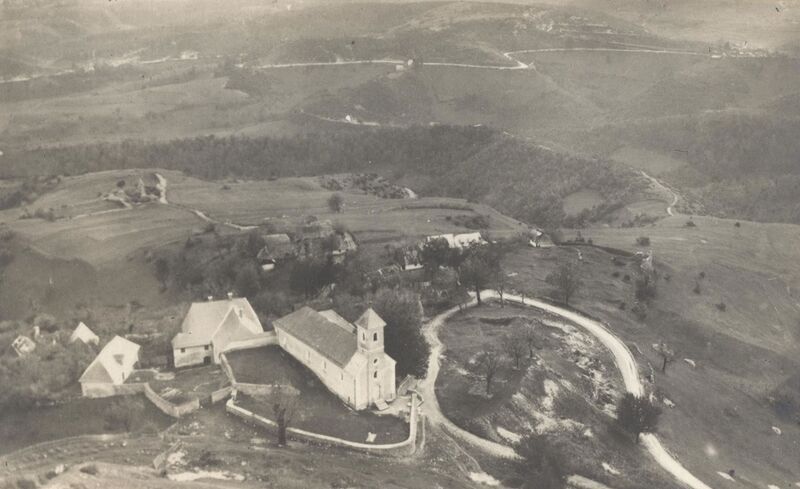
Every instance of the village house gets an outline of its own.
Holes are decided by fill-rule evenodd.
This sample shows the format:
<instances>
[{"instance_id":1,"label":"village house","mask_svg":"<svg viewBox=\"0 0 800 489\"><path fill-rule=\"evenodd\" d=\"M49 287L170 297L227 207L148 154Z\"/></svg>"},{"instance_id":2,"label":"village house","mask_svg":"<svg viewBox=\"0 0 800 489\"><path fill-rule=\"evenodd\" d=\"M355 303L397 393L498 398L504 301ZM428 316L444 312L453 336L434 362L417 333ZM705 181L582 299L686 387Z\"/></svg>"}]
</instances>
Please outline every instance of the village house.
<instances>
[{"instance_id":1,"label":"village house","mask_svg":"<svg viewBox=\"0 0 800 489\"><path fill-rule=\"evenodd\" d=\"M453 234L446 234L430 236L426 238L426 242L438 240L443 240L447 242L449 248L454 249L462 249L469 248L470 246L487 244L479 232L473 232L475 233Z\"/></svg>"},{"instance_id":2,"label":"village house","mask_svg":"<svg viewBox=\"0 0 800 489\"><path fill-rule=\"evenodd\" d=\"M258 252L257 258L261 266L262 270L267 271L273 270L279 262L295 256L295 246L287 234L271 234L263 236L265 244L263 248Z\"/></svg>"},{"instance_id":3,"label":"village house","mask_svg":"<svg viewBox=\"0 0 800 489\"><path fill-rule=\"evenodd\" d=\"M84 397L105 397L117 394L113 386L122 385L134 370L139 358L139 345L119 336L115 336L107 343L81 376L79 380Z\"/></svg>"},{"instance_id":4,"label":"village house","mask_svg":"<svg viewBox=\"0 0 800 489\"><path fill-rule=\"evenodd\" d=\"M214 363L219 363L219 355L228 349L232 343L250 340L258 337L264 333L263 328L257 315L246 298L235 298L229 293L227 299L214 301L210 296L207 302L193 303L182 323L181 330L172 340L173 362L175 368Z\"/></svg>"},{"instance_id":5,"label":"village house","mask_svg":"<svg viewBox=\"0 0 800 489\"><path fill-rule=\"evenodd\" d=\"M70 337L69 342L72 343L79 340L85 344L89 345L90 344L97 346L99 345L99 337L84 323L81 321L73 332Z\"/></svg>"},{"instance_id":6,"label":"village house","mask_svg":"<svg viewBox=\"0 0 800 489\"><path fill-rule=\"evenodd\" d=\"M22 357L31 353L36 349L36 343L32 339L24 335L20 335L15 338L11 344L12 348L19 357Z\"/></svg>"},{"instance_id":7,"label":"village house","mask_svg":"<svg viewBox=\"0 0 800 489\"><path fill-rule=\"evenodd\" d=\"M384 352L384 332L385 322L370 308L354 323L350 323L332 310L319 312L309 307L303 307L273 322L280 346L314 373L328 389L354 409L361 410L373 405L384 410L387 401L393 401L396 395L395 376L395 361Z\"/></svg>"},{"instance_id":8,"label":"village house","mask_svg":"<svg viewBox=\"0 0 800 489\"><path fill-rule=\"evenodd\" d=\"M357 244L353 236L348 231L337 231L329 220L313 221L299 226L296 233L297 237L296 253L300 259L310 259L324 257L330 257L334 263L342 263L348 253L357 250Z\"/></svg>"}]
</instances>

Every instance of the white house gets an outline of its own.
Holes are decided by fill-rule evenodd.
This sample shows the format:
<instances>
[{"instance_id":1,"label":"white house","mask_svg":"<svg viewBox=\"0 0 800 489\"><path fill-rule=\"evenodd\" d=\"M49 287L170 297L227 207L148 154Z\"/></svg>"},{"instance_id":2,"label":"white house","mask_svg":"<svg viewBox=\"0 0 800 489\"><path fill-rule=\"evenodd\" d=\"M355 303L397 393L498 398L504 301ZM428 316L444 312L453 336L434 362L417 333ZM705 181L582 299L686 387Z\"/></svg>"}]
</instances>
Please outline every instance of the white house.
<instances>
[{"instance_id":1,"label":"white house","mask_svg":"<svg viewBox=\"0 0 800 489\"><path fill-rule=\"evenodd\" d=\"M36 349L36 344L31 338L21 335L16 337L13 341L11 346L18 356L22 357L31 353Z\"/></svg>"},{"instance_id":2,"label":"white house","mask_svg":"<svg viewBox=\"0 0 800 489\"><path fill-rule=\"evenodd\" d=\"M281 347L317 375L327 388L354 409L359 410L372 406L385 407L386 401L393 401L396 395L395 376L395 361L384 352L384 332L385 322L370 308L353 325L332 310L319 312L309 307L304 307L275 321L273 325Z\"/></svg>"},{"instance_id":3,"label":"white house","mask_svg":"<svg viewBox=\"0 0 800 489\"><path fill-rule=\"evenodd\" d=\"M85 344L92 344L96 346L99 345L99 338L85 323L81 322L79 324L73 332L70 337L69 342L72 343L78 340L82 341Z\"/></svg>"},{"instance_id":4,"label":"white house","mask_svg":"<svg viewBox=\"0 0 800 489\"><path fill-rule=\"evenodd\" d=\"M214 301L210 297L208 302L193 303L182 323L181 330L172 340L174 367L181 367L214 363L219 363L219 355L225 351L231 343L253 339L264 334L263 328L255 312L246 298L234 298L230 293L227 299Z\"/></svg>"},{"instance_id":5,"label":"white house","mask_svg":"<svg viewBox=\"0 0 800 489\"><path fill-rule=\"evenodd\" d=\"M114 336L103 348L97 356L87 368L79 379L83 395L87 397L103 397L110 396L115 394L114 386L123 384L133 371L138 360L140 346L120 336Z\"/></svg>"},{"instance_id":6,"label":"white house","mask_svg":"<svg viewBox=\"0 0 800 489\"><path fill-rule=\"evenodd\" d=\"M447 234L430 236L426 238L427 242L438 240L445 240L451 249L463 249L475 245L479 245L486 244L486 242L478 231L473 233L455 234Z\"/></svg>"}]
</instances>

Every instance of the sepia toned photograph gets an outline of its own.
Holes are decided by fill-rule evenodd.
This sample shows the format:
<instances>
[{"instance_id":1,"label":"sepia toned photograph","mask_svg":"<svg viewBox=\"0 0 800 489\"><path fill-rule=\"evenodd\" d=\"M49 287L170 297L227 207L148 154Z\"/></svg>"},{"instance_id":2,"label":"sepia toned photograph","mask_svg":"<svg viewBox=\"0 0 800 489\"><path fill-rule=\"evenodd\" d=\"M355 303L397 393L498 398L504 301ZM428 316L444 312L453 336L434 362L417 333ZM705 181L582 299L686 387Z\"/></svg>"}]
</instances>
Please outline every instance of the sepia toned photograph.
<instances>
[{"instance_id":1,"label":"sepia toned photograph","mask_svg":"<svg viewBox=\"0 0 800 489\"><path fill-rule=\"evenodd\" d=\"M800 0L0 0L0 489L800 489Z\"/></svg>"}]
</instances>

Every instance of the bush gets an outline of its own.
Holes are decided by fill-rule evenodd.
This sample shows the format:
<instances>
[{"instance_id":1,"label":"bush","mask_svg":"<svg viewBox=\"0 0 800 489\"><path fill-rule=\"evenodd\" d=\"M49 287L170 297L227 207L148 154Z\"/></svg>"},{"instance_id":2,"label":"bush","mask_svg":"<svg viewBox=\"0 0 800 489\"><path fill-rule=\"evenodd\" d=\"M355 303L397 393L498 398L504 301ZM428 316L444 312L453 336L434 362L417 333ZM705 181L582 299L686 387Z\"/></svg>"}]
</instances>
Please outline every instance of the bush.
<instances>
[{"instance_id":1,"label":"bush","mask_svg":"<svg viewBox=\"0 0 800 489\"><path fill-rule=\"evenodd\" d=\"M345 201L343 196L339 193L333 193L327 201L329 209L334 212L339 213L343 211Z\"/></svg>"},{"instance_id":2,"label":"bush","mask_svg":"<svg viewBox=\"0 0 800 489\"><path fill-rule=\"evenodd\" d=\"M631 310L640 322L647 318L648 310L646 303L636 301L631 309Z\"/></svg>"},{"instance_id":3,"label":"bush","mask_svg":"<svg viewBox=\"0 0 800 489\"><path fill-rule=\"evenodd\" d=\"M720 303L715 304L715 306L719 311L724 312L726 311L727 307L725 303L721 301Z\"/></svg>"},{"instance_id":4,"label":"bush","mask_svg":"<svg viewBox=\"0 0 800 489\"><path fill-rule=\"evenodd\" d=\"M637 238L636 239L636 244L640 246L650 246L651 242L649 237L645 236L641 236Z\"/></svg>"},{"instance_id":5,"label":"bush","mask_svg":"<svg viewBox=\"0 0 800 489\"><path fill-rule=\"evenodd\" d=\"M29 479L18 479L16 483L16 486L20 489L35 489L38 487L37 486L36 482Z\"/></svg>"},{"instance_id":6,"label":"bush","mask_svg":"<svg viewBox=\"0 0 800 489\"><path fill-rule=\"evenodd\" d=\"M622 429L638 438L639 434L643 432L653 432L656 430L659 418L661 413L661 409L650 401L647 397L638 397L631 393L626 393L620 400L616 408L617 418L617 422Z\"/></svg>"},{"instance_id":7,"label":"bush","mask_svg":"<svg viewBox=\"0 0 800 489\"><path fill-rule=\"evenodd\" d=\"M693 293L697 294L695 295L700 295L701 293L701 289L699 281L696 281L693 289Z\"/></svg>"},{"instance_id":8,"label":"bush","mask_svg":"<svg viewBox=\"0 0 800 489\"><path fill-rule=\"evenodd\" d=\"M99 471L96 465L92 464L91 465L87 465L80 468L80 472L85 473L91 475L96 475L100 472Z\"/></svg>"},{"instance_id":9,"label":"bush","mask_svg":"<svg viewBox=\"0 0 800 489\"><path fill-rule=\"evenodd\" d=\"M619 271L615 271L610 275L615 278L619 278L621 275Z\"/></svg>"},{"instance_id":10,"label":"bush","mask_svg":"<svg viewBox=\"0 0 800 489\"><path fill-rule=\"evenodd\" d=\"M212 452L204 449L199 456L197 461L197 465L204 468L213 467L217 467L223 464L223 460L219 456Z\"/></svg>"},{"instance_id":11,"label":"bush","mask_svg":"<svg viewBox=\"0 0 800 489\"><path fill-rule=\"evenodd\" d=\"M738 222L735 222L734 226L738 228L741 227L741 223L737 221Z\"/></svg>"},{"instance_id":12,"label":"bush","mask_svg":"<svg viewBox=\"0 0 800 489\"><path fill-rule=\"evenodd\" d=\"M696 227L696 225L693 220L690 219L685 223L685 227Z\"/></svg>"}]
</instances>

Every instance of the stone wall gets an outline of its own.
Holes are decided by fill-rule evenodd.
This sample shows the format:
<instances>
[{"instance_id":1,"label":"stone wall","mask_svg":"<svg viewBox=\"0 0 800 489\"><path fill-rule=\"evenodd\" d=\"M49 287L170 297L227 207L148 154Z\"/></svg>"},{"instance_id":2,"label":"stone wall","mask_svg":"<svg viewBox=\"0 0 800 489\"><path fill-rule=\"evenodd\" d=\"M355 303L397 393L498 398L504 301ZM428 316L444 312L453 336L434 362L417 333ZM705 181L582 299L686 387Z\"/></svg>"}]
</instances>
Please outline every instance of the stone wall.
<instances>
[{"instance_id":1,"label":"stone wall","mask_svg":"<svg viewBox=\"0 0 800 489\"><path fill-rule=\"evenodd\" d=\"M286 434L292 439L325 446L334 446L361 452L389 456L403 456L412 455L416 450L416 441L419 425L425 422L418 417L418 400L416 395L412 393L412 405L409 420L409 436L405 441L389 444L369 444L356 442L289 427ZM231 414L274 433L277 429L276 423L264 417L236 405L233 398L226 403L226 411Z\"/></svg>"}]
</instances>

